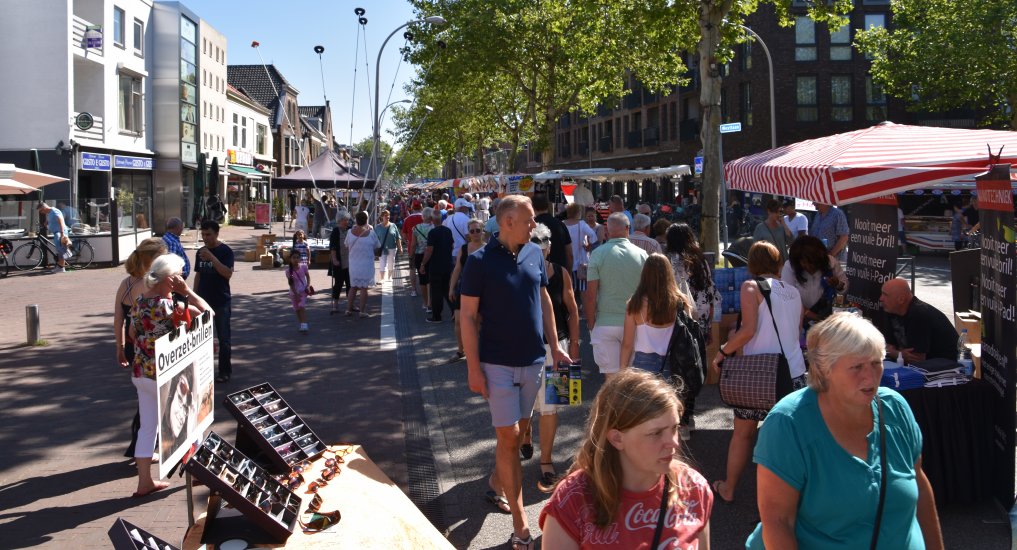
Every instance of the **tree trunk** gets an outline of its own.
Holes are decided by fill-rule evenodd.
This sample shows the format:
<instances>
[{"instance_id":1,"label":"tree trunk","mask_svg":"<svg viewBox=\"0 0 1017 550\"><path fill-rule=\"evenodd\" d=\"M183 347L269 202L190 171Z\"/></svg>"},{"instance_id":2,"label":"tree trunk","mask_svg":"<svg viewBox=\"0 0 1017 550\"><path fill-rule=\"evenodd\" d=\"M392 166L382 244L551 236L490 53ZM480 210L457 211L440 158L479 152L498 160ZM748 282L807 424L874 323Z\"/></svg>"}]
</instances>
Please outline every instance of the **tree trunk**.
<instances>
[{"instance_id":1,"label":"tree trunk","mask_svg":"<svg viewBox=\"0 0 1017 550\"><path fill-rule=\"evenodd\" d=\"M730 8L731 0L700 0L699 23L701 36L698 49L699 56L701 128L700 133L702 143L703 157L702 191L700 199L701 213L701 242L704 251L717 251L720 239L720 203L723 167L719 158L721 111L720 99L722 82L715 54L720 43L720 27Z\"/></svg>"},{"instance_id":2,"label":"tree trunk","mask_svg":"<svg viewBox=\"0 0 1017 550\"><path fill-rule=\"evenodd\" d=\"M1011 108L1010 129L1017 131L1017 93L1011 93L1007 98L1009 104Z\"/></svg>"}]
</instances>

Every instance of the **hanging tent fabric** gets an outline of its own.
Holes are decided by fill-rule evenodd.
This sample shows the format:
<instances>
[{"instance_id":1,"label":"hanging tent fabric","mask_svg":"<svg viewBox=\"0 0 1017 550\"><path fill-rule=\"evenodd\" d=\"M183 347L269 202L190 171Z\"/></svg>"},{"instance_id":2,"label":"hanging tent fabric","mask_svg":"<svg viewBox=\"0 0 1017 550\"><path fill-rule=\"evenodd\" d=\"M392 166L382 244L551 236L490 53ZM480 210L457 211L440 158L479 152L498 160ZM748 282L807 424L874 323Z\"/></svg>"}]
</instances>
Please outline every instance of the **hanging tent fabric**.
<instances>
[{"instance_id":1,"label":"hanging tent fabric","mask_svg":"<svg viewBox=\"0 0 1017 550\"><path fill-rule=\"evenodd\" d=\"M961 129L903 125L885 122L866 129L804 141L740 158L726 163L725 172L729 188L752 192L789 196L825 204L844 205L917 188L927 188L983 173L989 164L989 151L996 155L1003 147L999 164L1017 165L1017 132L1010 131Z\"/></svg>"},{"instance_id":2,"label":"hanging tent fabric","mask_svg":"<svg viewBox=\"0 0 1017 550\"><path fill-rule=\"evenodd\" d=\"M335 152L326 151L308 165L287 175L279 177L273 179L273 189L312 189L316 187L323 190L332 189L334 181L334 187L340 189L363 189L365 185L364 175L351 169ZM366 189L373 189L375 181L371 179L366 179Z\"/></svg>"}]
</instances>

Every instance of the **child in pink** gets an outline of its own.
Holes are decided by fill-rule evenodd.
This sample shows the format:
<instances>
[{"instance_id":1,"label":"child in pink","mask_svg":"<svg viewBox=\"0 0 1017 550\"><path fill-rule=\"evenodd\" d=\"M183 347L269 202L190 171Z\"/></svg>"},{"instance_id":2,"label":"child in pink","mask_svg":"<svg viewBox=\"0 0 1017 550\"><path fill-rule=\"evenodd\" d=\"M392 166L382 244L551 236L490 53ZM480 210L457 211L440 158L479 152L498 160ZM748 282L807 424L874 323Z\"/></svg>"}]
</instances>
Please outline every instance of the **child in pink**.
<instances>
[{"instance_id":1,"label":"child in pink","mask_svg":"<svg viewBox=\"0 0 1017 550\"><path fill-rule=\"evenodd\" d=\"M306 303L307 297L313 293L313 288L310 283L310 277L307 263L302 263L300 254L293 251L289 258L289 264L285 271L289 287L289 296L291 300L292 306L295 311L298 318L300 332L306 332L310 329L306 319Z\"/></svg>"}]
</instances>

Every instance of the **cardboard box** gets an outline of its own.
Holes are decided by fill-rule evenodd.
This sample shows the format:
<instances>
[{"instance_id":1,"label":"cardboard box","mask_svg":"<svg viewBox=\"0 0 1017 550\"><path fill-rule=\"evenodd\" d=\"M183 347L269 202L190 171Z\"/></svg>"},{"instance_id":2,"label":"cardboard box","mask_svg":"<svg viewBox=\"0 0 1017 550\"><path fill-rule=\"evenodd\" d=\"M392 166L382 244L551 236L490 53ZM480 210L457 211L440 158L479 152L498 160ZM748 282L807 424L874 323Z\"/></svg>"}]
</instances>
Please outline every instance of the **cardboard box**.
<instances>
[{"instance_id":1,"label":"cardboard box","mask_svg":"<svg viewBox=\"0 0 1017 550\"><path fill-rule=\"evenodd\" d=\"M969 344L981 344L982 322L980 312L972 311L955 312L955 327L959 335L963 329L967 329L968 333L968 338L967 340Z\"/></svg>"},{"instance_id":2,"label":"cardboard box","mask_svg":"<svg viewBox=\"0 0 1017 550\"><path fill-rule=\"evenodd\" d=\"M269 254L264 254L260 256L260 267L264 269L269 269L273 268L273 256Z\"/></svg>"},{"instance_id":3,"label":"cardboard box","mask_svg":"<svg viewBox=\"0 0 1017 550\"><path fill-rule=\"evenodd\" d=\"M323 265L327 266L330 261L330 250L315 250L313 256L313 265Z\"/></svg>"},{"instance_id":4,"label":"cardboard box","mask_svg":"<svg viewBox=\"0 0 1017 550\"><path fill-rule=\"evenodd\" d=\"M260 255L257 251L248 250L244 252L242 261L247 262L252 262L259 261L259 257L264 253L263 251Z\"/></svg>"}]
</instances>

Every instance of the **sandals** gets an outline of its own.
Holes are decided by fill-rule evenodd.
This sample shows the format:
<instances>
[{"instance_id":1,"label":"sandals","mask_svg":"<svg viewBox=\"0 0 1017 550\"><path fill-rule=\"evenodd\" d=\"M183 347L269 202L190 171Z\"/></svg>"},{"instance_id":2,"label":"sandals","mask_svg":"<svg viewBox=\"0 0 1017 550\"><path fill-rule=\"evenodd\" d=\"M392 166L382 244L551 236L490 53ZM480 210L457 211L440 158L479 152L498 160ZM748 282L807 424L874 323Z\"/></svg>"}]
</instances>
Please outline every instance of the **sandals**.
<instances>
[{"instance_id":1,"label":"sandals","mask_svg":"<svg viewBox=\"0 0 1017 550\"><path fill-rule=\"evenodd\" d=\"M553 469L553 463L545 463L541 462L541 466L552 466L552 472L542 471L541 476L537 483L537 488L542 492L548 494L553 492L558 481L558 475Z\"/></svg>"},{"instance_id":2,"label":"sandals","mask_svg":"<svg viewBox=\"0 0 1017 550\"><path fill-rule=\"evenodd\" d=\"M502 495L497 494L494 490L490 490L485 493L486 500L491 503L503 513L510 514L511 512L507 499Z\"/></svg>"},{"instance_id":3,"label":"sandals","mask_svg":"<svg viewBox=\"0 0 1017 550\"><path fill-rule=\"evenodd\" d=\"M532 443L525 443L520 446L520 452L522 459L528 459L532 458L534 450Z\"/></svg>"},{"instance_id":4,"label":"sandals","mask_svg":"<svg viewBox=\"0 0 1017 550\"><path fill-rule=\"evenodd\" d=\"M509 542L510 547L514 550L520 549L531 550L534 548L534 541L532 534L523 539L519 538L514 532L510 537Z\"/></svg>"}]
</instances>

